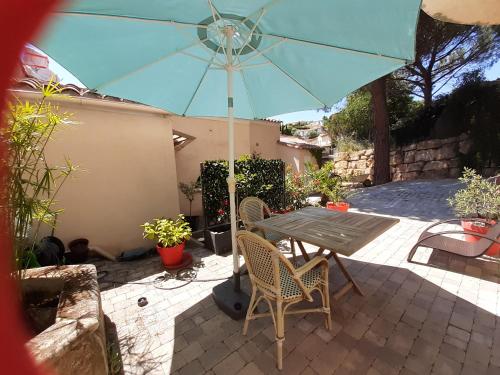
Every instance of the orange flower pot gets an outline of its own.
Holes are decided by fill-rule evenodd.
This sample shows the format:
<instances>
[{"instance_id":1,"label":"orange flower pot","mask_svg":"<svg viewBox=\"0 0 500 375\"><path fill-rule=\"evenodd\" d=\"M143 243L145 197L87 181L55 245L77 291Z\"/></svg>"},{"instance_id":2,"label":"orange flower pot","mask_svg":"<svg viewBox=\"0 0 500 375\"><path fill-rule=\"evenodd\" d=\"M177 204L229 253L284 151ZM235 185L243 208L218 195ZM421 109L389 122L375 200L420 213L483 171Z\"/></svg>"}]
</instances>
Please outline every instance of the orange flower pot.
<instances>
[{"instance_id":1,"label":"orange flower pot","mask_svg":"<svg viewBox=\"0 0 500 375\"><path fill-rule=\"evenodd\" d=\"M468 221L462 220L461 224L463 228L466 232L470 232L477 233L485 235L488 233L490 226L497 223L494 221L490 221L490 223L485 225L478 225L478 223L473 221ZM500 244L494 243L487 249L486 255L494 257L500 256ZM470 234L466 234L464 239L468 242L473 243L480 240L482 238Z\"/></svg>"},{"instance_id":2,"label":"orange flower pot","mask_svg":"<svg viewBox=\"0 0 500 375\"><path fill-rule=\"evenodd\" d=\"M159 254L161 258L163 264L168 267L175 266L182 262L184 247L185 249L185 241L173 247L162 247L158 244L156 247Z\"/></svg>"},{"instance_id":3,"label":"orange flower pot","mask_svg":"<svg viewBox=\"0 0 500 375\"><path fill-rule=\"evenodd\" d=\"M327 209L344 212L347 212L350 206L349 203L345 202L336 202L338 203L331 202L327 202L326 207Z\"/></svg>"}]
</instances>

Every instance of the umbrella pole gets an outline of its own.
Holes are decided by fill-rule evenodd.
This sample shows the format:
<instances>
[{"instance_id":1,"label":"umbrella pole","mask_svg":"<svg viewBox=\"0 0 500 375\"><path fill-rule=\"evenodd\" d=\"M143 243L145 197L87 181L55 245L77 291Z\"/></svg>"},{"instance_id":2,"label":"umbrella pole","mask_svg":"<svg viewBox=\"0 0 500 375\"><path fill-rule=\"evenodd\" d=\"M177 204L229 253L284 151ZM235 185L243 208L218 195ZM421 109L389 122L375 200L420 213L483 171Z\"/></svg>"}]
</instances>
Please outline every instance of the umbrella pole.
<instances>
[{"instance_id":1,"label":"umbrella pole","mask_svg":"<svg viewBox=\"0 0 500 375\"><path fill-rule=\"evenodd\" d=\"M227 44L226 49L227 64L226 65L227 78L228 114L228 151L229 173L227 181L228 185L230 209L231 235L233 262L233 272L234 292L240 292L240 286L239 257L236 241L236 234L237 224L236 217L235 196L236 184L234 174L234 120L233 97L233 51L232 40L234 32L233 28L227 27L225 30Z\"/></svg>"},{"instance_id":2,"label":"umbrella pole","mask_svg":"<svg viewBox=\"0 0 500 375\"><path fill-rule=\"evenodd\" d=\"M227 181L228 185L230 209L231 231L231 237L233 261L233 282L227 281L220 284L213 288L213 298L220 309L232 318L237 320L245 318L249 303L249 296L241 291L240 284L239 256L237 248L236 237L237 224L236 217L235 192L236 188L234 173L234 122L233 99L233 45L232 41L234 33L234 29L229 26L224 28L224 32L226 39L226 60L228 107L228 149L229 175Z\"/></svg>"}]
</instances>

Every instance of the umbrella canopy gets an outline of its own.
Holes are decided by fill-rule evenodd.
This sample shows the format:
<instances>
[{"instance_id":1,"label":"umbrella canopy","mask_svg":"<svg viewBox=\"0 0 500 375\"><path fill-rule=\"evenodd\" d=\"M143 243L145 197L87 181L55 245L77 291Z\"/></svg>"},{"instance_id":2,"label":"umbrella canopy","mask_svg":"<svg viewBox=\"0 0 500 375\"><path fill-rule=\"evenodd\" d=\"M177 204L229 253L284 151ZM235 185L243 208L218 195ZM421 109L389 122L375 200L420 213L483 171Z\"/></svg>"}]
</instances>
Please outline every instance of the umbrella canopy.
<instances>
[{"instance_id":1,"label":"umbrella canopy","mask_svg":"<svg viewBox=\"0 0 500 375\"><path fill-rule=\"evenodd\" d=\"M225 38L220 32L225 25L234 25L234 51L235 67L234 86L235 116L241 118L263 118L283 113L330 106L355 89L412 61L414 57L415 28L421 0L350 0L252 0L175 0L171 1L159 0L142 1L130 0L87 0L72 2L72 6L56 14L52 25L37 46L80 79L87 87L105 94L127 98L187 116L223 116L227 115Z\"/></svg>"},{"instance_id":2,"label":"umbrella canopy","mask_svg":"<svg viewBox=\"0 0 500 375\"><path fill-rule=\"evenodd\" d=\"M414 59L415 32L421 0L313 0L151 0L147 1L125 0L86 0L73 2L69 8L58 11L50 28L36 45L70 71L88 87L102 93L134 100L183 115L194 116L228 116L229 164L229 186L235 275L239 268L235 243L234 160L233 117L248 118L262 118L282 113L331 106L353 90L405 65Z\"/></svg>"},{"instance_id":3,"label":"umbrella canopy","mask_svg":"<svg viewBox=\"0 0 500 375\"><path fill-rule=\"evenodd\" d=\"M436 19L447 22L472 25L496 25L500 24L500 3L496 0L460 0L459 4L454 0L423 0L422 9L431 16Z\"/></svg>"}]
</instances>

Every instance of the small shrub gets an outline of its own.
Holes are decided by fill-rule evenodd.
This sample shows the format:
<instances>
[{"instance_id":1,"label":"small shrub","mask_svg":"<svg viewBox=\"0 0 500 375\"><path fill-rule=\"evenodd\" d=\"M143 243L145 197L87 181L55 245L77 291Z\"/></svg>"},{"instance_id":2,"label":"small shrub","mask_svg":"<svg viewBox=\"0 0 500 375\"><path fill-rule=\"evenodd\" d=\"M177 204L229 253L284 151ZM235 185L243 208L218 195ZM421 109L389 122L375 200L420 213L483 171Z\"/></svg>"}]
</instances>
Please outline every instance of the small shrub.
<instances>
[{"instance_id":1,"label":"small shrub","mask_svg":"<svg viewBox=\"0 0 500 375\"><path fill-rule=\"evenodd\" d=\"M285 188L286 192L285 197L285 209L290 210L294 210L302 208L308 205L307 198L312 194L318 190L318 182L314 177L315 172L314 167L310 164L306 165L305 173L302 174L293 172L292 167L287 165L286 169L285 182Z\"/></svg>"},{"instance_id":2,"label":"small shrub","mask_svg":"<svg viewBox=\"0 0 500 375\"><path fill-rule=\"evenodd\" d=\"M191 229L188 222L185 221L183 215L179 215L176 220L162 218L158 219L154 219L152 223L147 222L141 225L143 229L143 239L155 240L163 247L171 247L180 244L191 237Z\"/></svg>"},{"instance_id":3,"label":"small shrub","mask_svg":"<svg viewBox=\"0 0 500 375\"><path fill-rule=\"evenodd\" d=\"M322 166L315 174L315 179L317 182L318 190L327 197L329 201L336 203L344 201L350 197L354 194L353 190L343 184L344 180L342 177L334 173L334 165L333 161L329 161Z\"/></svg>"},{"instance_id":4,"label":"small shrub","mask_svg":"<svg viewBox=\"0 0 500 375\"><path fill-rule=\"evenodd\" d=\"M336 150L340 152L354 152L359 151L373 147L373 146L370 142L366 141L357 140L356 137L343 135L338 138L337 137Z\"/></svg>"},{"instance_id":5,"label":"small shrub","mask_svg":"<svg viewBox=\"0 0 500 375\"><path fill-rule=\"evenodd\" d=\"M319 135L319 131L317 130L311 130L307 132L306 136L308 139L312 139L318 137Z\"/></svg>"},{"instance_id":6,"label":"small shrub","mask_svg":"<svg viewBox=\"0 0 500 375\"><path fill-rule=\"evenodd\" d=\"M180 182L179 184L179 188L189 202L189 216L192 216L192 203L197 193L200 193L200 183L199 178L198 180L187 183Z\"/></svg>"},{"instance_id":7,"label":"small shrub","mask_svg":"<svg viewBox=\"0 0 500 375\"><path fill-rule=\"evenodd\" d=\"M474 169L464 168L463 176L459 180L465 184L465 188L458 190L454 196L448 199L448 202L455 212L458 217L463 218L481 218L494 220L498 220L500 216L500 186L489 182L476 173Z\"/></svg>"}]
</instances>

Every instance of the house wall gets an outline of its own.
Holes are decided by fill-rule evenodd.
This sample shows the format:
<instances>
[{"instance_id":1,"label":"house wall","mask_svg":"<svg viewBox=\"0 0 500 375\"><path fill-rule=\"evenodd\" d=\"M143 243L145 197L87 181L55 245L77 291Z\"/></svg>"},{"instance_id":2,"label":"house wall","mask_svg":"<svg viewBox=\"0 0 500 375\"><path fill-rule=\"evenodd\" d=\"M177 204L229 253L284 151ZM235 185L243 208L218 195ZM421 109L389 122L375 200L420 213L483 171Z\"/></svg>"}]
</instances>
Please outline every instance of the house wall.
<instances>
[{"instance_id":1,"label":"house wall","mask_svg":"<svg viewBox=\"0 0 500 375\"><path fill-rule=\"evenodd\" d=\"M192 118L177 116L170 116L169 120L173 129L187 134L196 138L192 142L176 152L176 165L178 181L188 183L198 178L200 174L200 164L204 161L209 160L228 159L227 120L218 118ZM258 153L261 157L268 159L279 158L277 143L279 139L279 125L266 121L258 121L235 119L235 159L244 154ZM202 215L201 193L195 197L192 208L192 215ZM189 214L189 203L179 191L179 201L181 213Z\"/></svg>"},{"instance_id":2,"label":"house wall","mask_svg":"<svg viewBox=\"0 0 500 375\"><path fill-rule=\"evenodd\" d=\"M311 163L317 166L316 160L309 150L277 143L276 147L278 152L278 158L282 159L287 164L291 166L293 171L297 173L301 173L304 172L306 163Z\"/></svg>"},{"instance_id":3,"label":"house wall","mask_svg":"<svg viewBox=\"0 0 500 375\"><path fill-rule=\"evenodd\" d=\"M117 256L123 251L150 244L142 239L141 223L156 217L173 217L179 213L177 178L171 126L166 112L140 105L85 98L64 97L52 101L60 106L60 110L72 113L72 119L80 123L58 132L48 146L47 156L50 163L63 164L65 155L81 168L63 187L57 198L57 206L65 210L59 216L55 235L67 243L76 238L89 238L91 246L97 246ZM32 93L18 95L31 100L36 96Z\"/></svg>"},{"instance_id":4,"label":"house wall","mask_svg":"<svg viewBox=\"0 0 500 375\"><path fill-rule=\"evenodd\" d=\"M279 149L277 143L280 138L280 130L279 125L265 121L250 121L250 143L251 153L257 154L266 159L276 159L280 158Z\"/></svg>"}]
</instances>

